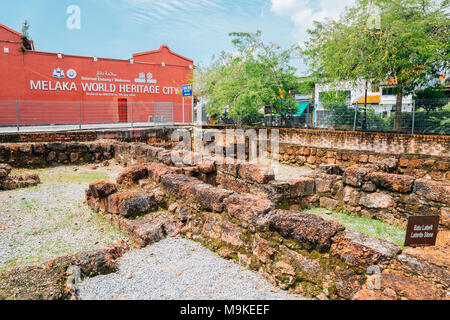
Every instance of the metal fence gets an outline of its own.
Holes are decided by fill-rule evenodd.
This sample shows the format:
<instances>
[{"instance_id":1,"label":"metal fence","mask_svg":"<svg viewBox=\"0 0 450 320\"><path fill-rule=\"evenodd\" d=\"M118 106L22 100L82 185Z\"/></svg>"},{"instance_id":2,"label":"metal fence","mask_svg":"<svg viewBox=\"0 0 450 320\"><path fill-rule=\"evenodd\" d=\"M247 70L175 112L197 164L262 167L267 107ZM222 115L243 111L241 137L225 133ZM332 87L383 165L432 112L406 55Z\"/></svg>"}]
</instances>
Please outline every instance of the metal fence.
<instances>
[{"instance_id":1,"label":"metal fence","mask_svg":"<svg viewBox=\"0 0 450 320\"><path fill-rule=\"evenodd\" d=\"M0 101L0 131L27 131L55 129L83 129L104 128L150 126L180 124L192 124L193 113L191 104L187 103L183 104L170 102L129 102L119 99L119 101L109 102L65 101Z\"/></svg>"},{"instance_id":2,"label":"metal fence","mask_svg":"<svg viewBox=\"0 0 450 320\"><path fill-rule=\"evenodd\" d=\"M305 117L311 121L305 121L299 124L293 124L298 127L339 130L360 131L387 132L391 132L395 131L404 133L421 134L450 135L450 98L442 98L440 99L425 99L415 100L412 105L403 107L401 118L401 130L394 130L395 112L395 106L384 107L368 105L366 109L363 105L355 105L349 106L345 104L335 103L324 105L324 110L315 110L311 118Z\"/></svg>"}]
</instances>

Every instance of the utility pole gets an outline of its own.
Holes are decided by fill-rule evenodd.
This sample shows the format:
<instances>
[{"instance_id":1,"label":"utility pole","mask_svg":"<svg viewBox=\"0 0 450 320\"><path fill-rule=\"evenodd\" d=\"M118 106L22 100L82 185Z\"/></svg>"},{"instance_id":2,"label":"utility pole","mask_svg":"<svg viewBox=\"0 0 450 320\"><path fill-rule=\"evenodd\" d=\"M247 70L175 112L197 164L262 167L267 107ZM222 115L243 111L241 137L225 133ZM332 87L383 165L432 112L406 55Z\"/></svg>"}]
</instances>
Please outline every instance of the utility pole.
<instances>
[{"instance_id":1,"label":"utility pole","mask_svg":"<svg viewBox=\"0 0 450 320\"><path fill-rule=\"evenodd\" d=\"M362 130L365 131L367 130L367 104L368 86L368 82L366 79L365 86L365 95L364 112L364 117L362 125Z\"/></svg>"}]
</instances>

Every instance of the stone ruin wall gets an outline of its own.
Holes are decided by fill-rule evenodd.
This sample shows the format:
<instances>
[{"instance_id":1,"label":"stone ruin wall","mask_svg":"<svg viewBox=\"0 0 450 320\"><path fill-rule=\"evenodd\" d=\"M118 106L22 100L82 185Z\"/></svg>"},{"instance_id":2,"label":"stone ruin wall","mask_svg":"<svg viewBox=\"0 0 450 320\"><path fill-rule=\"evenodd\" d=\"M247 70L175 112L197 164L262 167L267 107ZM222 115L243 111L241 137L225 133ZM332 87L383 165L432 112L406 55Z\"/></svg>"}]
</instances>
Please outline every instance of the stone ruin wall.
<instances>
[{"instance_id":1,"label":"stone ruin wall","mask_svg":"<svg viewBox=\"0 0 450 320\"><path fill-rule=\"evenodd\" d=\"M395 159L397 163L394 173L408 175L418 178L426 178L439 181L450 182L450 160L448 156L438 156L411 154L378 153L370 151L345 150L334 148L304 147L304 146L289 144L280 144L280 162L292 165L302 166L305 165L314 168L324 164L335 164L343 168L354 166L364 166L368 164L374 164L385 159Z\"/></svg>"},{"instance_id":2,"label":"stone ruin wall","mask_svg":"<svg viewBox=\"0 0 450 320\"><path fill-rule=\"evenodd\" d=\"M354 166L364 166L368 164L374 164L385 159L396 159L397 165L392 173L409 175L418 178L425 178L439 181L450 182L450 136L442 136L408 135L403 134L358 132L293 129L279 129L279 158L280 162L292 165L301 166L305 165L315 169L321 165L328 164L335 164L343 168ZM247 136L245 141L247 156L248 157L249 138ZM218 127L207 127L210 131L218 130L225 132ZM220 144L226 149L227 144L224 138ZM246 128L255 130L257 137L261 128ZM270 140L267 144L270 152ZM236 142L234 148L236 149Z\"/></svg>"},{"instance_id":3,"label":"stone ruin wall","mask_svg":"<svg viewBox=\"0 0 450 320\"><path fill-rule=\"evenodd\" d=\"M198 167L186 165L183 169L185 174L196 177L209 184L229 189L238 192L251 193L274 202L278 207L286 209L296 209L316 207L323 207L334 210L351 213L359 216L374 217L395 225L406 226L407 220L410 215L441 215L441 226L450 228L450 183L435 181L427 179L417 179L412 176L395 174L398 163L395 159L385 159L374 164L367 164L362 167L350 167L343 169L336 165L322 165L317 172L310 175L287 181L276 181L274 173L271 169L250 164L237 162L215 165L208 171L201 171ZM139 164L151 161L158 161L167 165L173 165L170 150L141 144L115 144L115 150L116 160L125 165Z\"/></svg>"},{"instance_id":4,"label":"stone ruin wall","mask_svg":"<svg viewBox=\"0 0 450 320\"><path fill-rule=\"evenodd\" d=\"M398 165L393 173L409 175L418 178L426 178L439 181L450 182L450 159L449 155L450 143L450 136L412 135L389 133L353 132L318 130L292 129L280 129L280 158L281 162L300 166L305 165L315 168L324 164L336 164L343 168L373 164L387 158L397 159ZM115 130L41 133L17 133L0 135L0 157L5 158L4 149L2 154L2 145L20 145L32 143L36 144L36 150L32 152L39 156L38 145L57 142L68 143L76 142L80 143L95 142L101 140L111 140L123 142L135 142L165 145L170 144L172 133L178 129L187 129L190 133L192 139L192 127L172 127L163 128L159 127L155 128ZM204 127L204 129L220 130L224 132L225 127L218 126ZM15 161L21 166L29 166L25 161L21 163L14 155L10 161ZM255 129L257 134L261 128L243 128L245 129ZM42 162L35 165L48 165ZM62 163L67 160L61 158Z\"/></svg>"},{"instance_id":5,"label":"stone ruin wall","mask_svg":"<svg viewBox=\"0 0 450 320\"><path fill-rule=\"evenodd\" d=\"M203 165L196 167L173 167L159 162L144 162L143 153L140 147L134 160L140 164L129 167L118 177L117 184L104 180L92 183L86 191L86 199L93 209L104 214L106 219L129 235L140 246L150 245L166 236L181 236L200 242L226 259L234 259L243 266L257 271L273 284L313 298L326 299L444 299L449 286L449 272L446 267L437 266L417 258L392 243L364 235L332 221L326 221L312 214L277 209L274 202L256 195L239 192L212 186L191 175L195 170L206 175L213 173L213 167ZM379 268L381 285L376 289L373 285L374 277L366 272L375 265ZM266 176L264 169L260 176ZM252 168L254 174L259 169Z\"/></svg>"},{"instance_id":6,"label":"stone ruin wall","mask_svg":"<svg viewBox=\"0 0 450 320\"><path fill-rule=\"evenodd\" d=\"M450 146L450 136L420 135L416 135L395 133L365 132L338 131L330 130L292 129L287 129L279 128L280 144L286 144L297 145L305 147L327 149L369 152L379 154L402 155L406 154L431 156L448 158ZM219 130L232 129L242 129L240 128L217 126L202 126L203 129ZM270 128L244 127L243 130L254 129L258 135L259 130L270 130Z\"/></svg>"},{"instance_id":7,"label":"stone ruin wall","mask_svg":"<svg viewBox=\"0 0 450 320\"><path fill-rule=\"evenodd\" d=\"M274 284L315 298L360 299L443 299L449 286L449 272L447 267L431 264L386 241L375 239L312 215L283 209L305 206L320 206L376 217L391 223L404 225L409 214L441 214L441 224L448 229L449 184L395 173L395 159L385 159L360 167L341 168L335 165L322 166L319 173L291 181L279 182L273 180L273 173L264 168L248 164L232 163L228 165L203 164L199 166L189 165L173 167L170 148L173 144L166 144L166 136L146 136L143 140L159 146L108 140L91 142L43 143L17 143L0 145L0 161L19 167L42 167L61 164L96 162L113 159L125 165L146 164L137 168L128 168L116 185L93 184L87 192L88 203L94 210L105 212L105 218L131 236L139 245L144 246L159 240L163 235L184 236L200 242L225 258L235 259L245 266L258 271ZM372 265L380 266L382 287L373 291L373 277L365 272ZM139 215L157 209L168 210L158 215Z\"/></svg>"},{"instance_id":8,"label":"stone ruin wall","mask_svg":"<svg viewBox=\"0 0 450 320\"><path fill-rule=\"evenodd\" d=\"M427 179L397 173L402 163L394 158L389 158L362 166L342 168L336 165L321 165L325 171L289 181L275 181L271 171L264 171L252 165L236 163L230 165L214 166L214 170L206 175L193 166L186 166L184 170L190 174L212 185L224 186L232 190L251 193L273 201L281 208L324 207L369 217L373 216L390 223L404 226L409 215L429 214L441 216L441 224L449 228L449 183ZM89 162L100 162L114 158L123 165L156 161L172 165L170 144L168 148L164 139L154 137L150 140L159 147L141 143L129 143L112 140L104 140L99 142L39 143L5 144L0 146L0 163L6 163L18 168L29 167L46 167L64 164L79 164Z\"/></svg>"}]
</instances>

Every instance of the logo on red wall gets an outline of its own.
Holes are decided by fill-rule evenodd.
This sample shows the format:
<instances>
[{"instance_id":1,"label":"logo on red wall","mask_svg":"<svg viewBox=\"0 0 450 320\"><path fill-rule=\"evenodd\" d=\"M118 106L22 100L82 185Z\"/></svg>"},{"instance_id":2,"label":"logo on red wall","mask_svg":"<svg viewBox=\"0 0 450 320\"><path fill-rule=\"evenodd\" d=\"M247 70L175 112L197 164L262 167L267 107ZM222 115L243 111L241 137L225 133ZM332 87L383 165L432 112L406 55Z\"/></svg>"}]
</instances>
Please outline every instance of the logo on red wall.
<instances>
[{"instance_id":1,"label":"logo on red wall","mask_svg":"<svg viewBox=\"0 0 450 320\"><path fill-rule=\"evenodd\" d=\"M77 73L74 69L71 69L67 70L67 77L70 79L75 79L77 77Z\"/></svg>"},{"instance_id":2,"label":"logo on red wall","mask_svg":"<svg viewBox=\"0 0 450 320\"><path fill-rule=\"evenodd\" d=\"M73 69L69 69L65 74L64 70L63 70L59 68L55 68L53 72L53 77L59 79L65 79L67 74L67 78L71 79L75 79L77 76L77 72Z\"/></svg>"},{"instance_id":3,"label":"logo on red wall","mask_svg":"<svg viewBox=\"0 0 450 320\"><path fill-rule=\"evenodd\" d=\"M133 81L136 83L147 83L156 84L157 82L157 80L153 79L153 77L152 73L148 73L146 74L142 72L142 73L139 74L139 78L137 78Z\"/></svg>"},{"instance_id":4,"label":"logo on red wall","mask_svg":"<svg viewBox=\"0 0 450 320\"><path fill-rule=\"evenodd\" d=\"M55 68L57 69L54 69L52 77L53 76L54 78L61 79L65 78L65 74L63 70L59 68Z\"/></svg>"}]
</instances>

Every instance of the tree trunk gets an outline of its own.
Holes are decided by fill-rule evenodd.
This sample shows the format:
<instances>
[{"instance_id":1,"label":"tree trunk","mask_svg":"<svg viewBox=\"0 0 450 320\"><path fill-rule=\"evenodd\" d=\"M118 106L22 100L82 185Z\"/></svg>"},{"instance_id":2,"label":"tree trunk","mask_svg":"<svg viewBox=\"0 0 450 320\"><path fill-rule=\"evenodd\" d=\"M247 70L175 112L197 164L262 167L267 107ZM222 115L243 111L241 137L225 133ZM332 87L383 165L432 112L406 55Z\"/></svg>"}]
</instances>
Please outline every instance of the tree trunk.
<instances>
[{"instance_id":1,"label":"tree trunk","mask_svg":"<svg viewBox=\"0 0 450 320\"><path fill-rule=\"evenodd\" d=\"M287 116L283 114L280 114L280 115L282 119L285 122L285 126L288 127L292 127L292 126L291 122Z\"/></svg>"},{"instance_id":2,"label":"tree trunk","mask_svg":"<svg viewBox=\"0 0 450 320\"><path fill-rule=\"evenodd\" d=\"M284 121L286 127L291 127L291 122L288 118L281 110L282 109L279 109L275 107L274 106L275 112L280 115L282 121Z\"/></svg>"},{"instance_id":3,"label":"tree trunk","mask_svg":"<svg viewBox=\"0 0 450 320\"><path fill-rule=\"evenodd\" d=\"M367 130L367 107L368 89L368 81L366 81L365 86L365 94L364 111L364 117L362 126L362 130L365 131Z\"/></svg>"},{"instance_id":4,"label":"tree trunk","mask_svg":"<svg viewBox=\"0 0 450 320\"><path fill-rule=\"evenodd\" d=\"M402 113L403 93L403 85L400 83L398 83L397 91L397 95L395 111L395 115L394 126L393 130L396 131L400 131L402 127Z\"/></svg>"}]
</instances>

